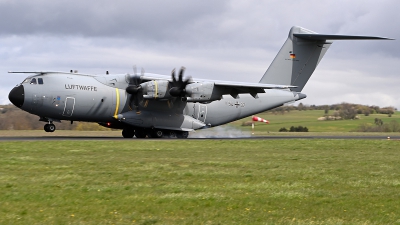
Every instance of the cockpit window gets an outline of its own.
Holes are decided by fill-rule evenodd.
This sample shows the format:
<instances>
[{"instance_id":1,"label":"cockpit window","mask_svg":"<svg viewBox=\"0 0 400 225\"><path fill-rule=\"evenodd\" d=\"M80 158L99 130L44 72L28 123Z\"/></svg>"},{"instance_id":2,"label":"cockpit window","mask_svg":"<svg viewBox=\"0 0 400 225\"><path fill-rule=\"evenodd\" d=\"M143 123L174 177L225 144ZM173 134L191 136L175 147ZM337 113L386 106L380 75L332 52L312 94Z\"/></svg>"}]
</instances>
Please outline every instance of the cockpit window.
<instances>
[{"instance_id":1,"label":"cockpit window","mask_svg":"<svg viewBox=\"0 0 400 225\"><path fill-rule=\"evenodd\" d=\"M38 78L38 83L39 85L43 84L43 79L42 78Z\"/></svg>"},{"instance_id":2,"label":"cockpit window","mask_svg":"<svg viewBox=\"0 0 400 225\"><path fill-rule=\"evenodd\" d=\"M27 83L32 79L28 78L26 79L21 83Z\"/></svg>"},{"instance_id":3,"label":"cockpit window","mask_svg":"<svg viewBox=\"0 0 400 225\"><path fill-rule=\"evenodd\" d=\"M36 78L32 78L30 82L30 84L37 84Z\"/></svg>"}]
</instances>

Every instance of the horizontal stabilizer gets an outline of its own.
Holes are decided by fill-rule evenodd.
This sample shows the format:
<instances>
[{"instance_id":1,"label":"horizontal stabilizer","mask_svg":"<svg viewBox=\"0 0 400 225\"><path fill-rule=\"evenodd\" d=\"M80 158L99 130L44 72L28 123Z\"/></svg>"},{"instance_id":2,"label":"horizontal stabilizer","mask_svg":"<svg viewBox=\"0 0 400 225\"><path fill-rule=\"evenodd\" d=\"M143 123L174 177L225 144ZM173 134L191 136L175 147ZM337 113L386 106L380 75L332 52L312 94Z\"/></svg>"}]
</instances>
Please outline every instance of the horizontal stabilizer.
<instances>
[{"instance_id":1,"label":"horizontal stabilizer","mask_svg":"<svg viewBox=\"0 0 400 225\"><path fill-rule=\"evenodd\" d=\"M303 39L308 40L372 40L376 39L383 40L394 40L392 39L383 37L365 36L344 35L335 35L317 34L313 34L297 33L293 33L293 36Z\"/></svg>"}]
</instances>

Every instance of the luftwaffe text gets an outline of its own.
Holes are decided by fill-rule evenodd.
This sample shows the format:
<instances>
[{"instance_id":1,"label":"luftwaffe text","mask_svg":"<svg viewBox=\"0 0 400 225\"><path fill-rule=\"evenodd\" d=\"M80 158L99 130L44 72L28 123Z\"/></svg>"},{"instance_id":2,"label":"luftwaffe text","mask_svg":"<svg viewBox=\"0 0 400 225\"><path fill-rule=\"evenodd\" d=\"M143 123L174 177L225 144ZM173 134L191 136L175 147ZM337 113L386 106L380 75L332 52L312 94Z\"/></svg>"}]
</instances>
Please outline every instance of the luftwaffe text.
<instances>
[{"instance_id":1,"label":"luftwaffe text","mask_svg":"<svg viewBox=\"0 0 400 225\"><path fill-rule=\"evenodd\" d=\"M69 84L65 84L65 89L81 90L88 91L97 91L97 87L93 86L79 85Z\"/></svg>"}]
</instances>

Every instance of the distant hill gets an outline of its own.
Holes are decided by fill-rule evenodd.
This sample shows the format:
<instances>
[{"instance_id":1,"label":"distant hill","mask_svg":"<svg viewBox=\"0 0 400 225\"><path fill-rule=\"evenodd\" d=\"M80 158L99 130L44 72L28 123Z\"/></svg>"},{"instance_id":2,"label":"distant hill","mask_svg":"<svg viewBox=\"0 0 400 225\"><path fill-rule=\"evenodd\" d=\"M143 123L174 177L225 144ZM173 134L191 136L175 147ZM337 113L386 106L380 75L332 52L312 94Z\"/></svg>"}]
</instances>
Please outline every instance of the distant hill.
<instances>
[{"instance_id":1,"label":"distant hill","mask_svg":"<svg viewBox=\"0 0 400 225\"><path fill-rule=\"evenodd\" d=\"M392 130L400 130L395 126L400 125L400 113L393 107L386 107L382 108L375 106L368 106L345 103L340 104L319 106L312 105L310 106L305 106L301 105L297 106L286 106L277 108L273 110L258 114L256 115L270 121L270 124L259 123L255 122L256 131L261 132L277 132L284 127L288 129L292 126L296 127L300 126L307 127L310 132L333 132L372 131L376 132L387 131L389 127ZM241 126L251 123L251 116L237 121L231 123L232 124L245 130L251 130L251 126ZM353 117L353 119L329 120L323 121L317 119L326 116L343 116L341 110L342 108L349 117ZM380 120L382 124L380 125L382 129L377 129L376 119Z\"/></svg>"}]
</instances>

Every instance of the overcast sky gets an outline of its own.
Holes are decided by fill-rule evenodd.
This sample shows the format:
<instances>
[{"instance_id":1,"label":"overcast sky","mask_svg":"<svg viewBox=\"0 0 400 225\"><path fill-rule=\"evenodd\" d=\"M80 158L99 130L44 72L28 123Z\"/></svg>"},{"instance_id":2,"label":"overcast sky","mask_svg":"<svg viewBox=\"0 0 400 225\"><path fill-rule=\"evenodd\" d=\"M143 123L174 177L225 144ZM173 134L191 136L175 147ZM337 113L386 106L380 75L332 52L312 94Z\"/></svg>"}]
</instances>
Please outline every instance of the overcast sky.
<instances>
[{"instance_id":1,"label":"overcast sky","mask_svg":"<svg viewBox=\"0 0 400 225\"><path fill-rule=\"evenodd\" d=\"M222 0L218 1L156 0L150 1L136 0L92 1L62 0L0 0L0 70L3 78L0 84L0 104L9 104L8 94L12 87L23 80L27 74L8 74L7 71L68 71L72 69L91 74L104 74L107 69L112 73L132 73L132 66L143 67L147 73L169 74L173 68L186 67L186 74L196 78L251 82L258 82L287 38L288 32L293 25L301 26L319 33L380 36L398 39L393 41L335 41L319 65L302 92L309 96L301 102L305 104L331 104L345 102L382 106L394 106L400 109L399 87L400 49L400 30L397 26L400 22L400 1L394 0L369 1L361 0L342 0L328 1L314 0L300 1Z\"/></svg>"}]
</instances>

